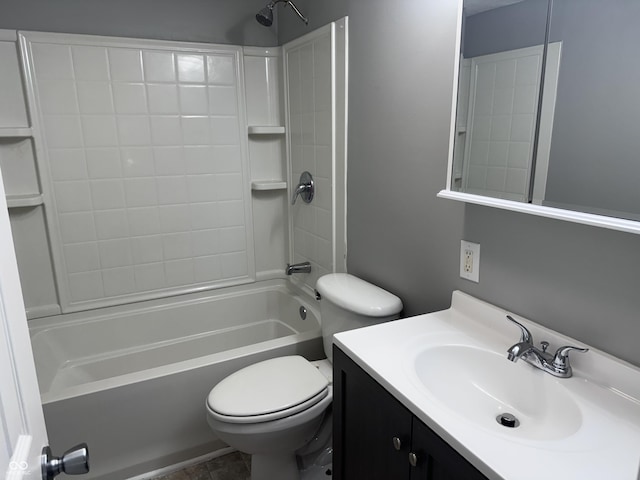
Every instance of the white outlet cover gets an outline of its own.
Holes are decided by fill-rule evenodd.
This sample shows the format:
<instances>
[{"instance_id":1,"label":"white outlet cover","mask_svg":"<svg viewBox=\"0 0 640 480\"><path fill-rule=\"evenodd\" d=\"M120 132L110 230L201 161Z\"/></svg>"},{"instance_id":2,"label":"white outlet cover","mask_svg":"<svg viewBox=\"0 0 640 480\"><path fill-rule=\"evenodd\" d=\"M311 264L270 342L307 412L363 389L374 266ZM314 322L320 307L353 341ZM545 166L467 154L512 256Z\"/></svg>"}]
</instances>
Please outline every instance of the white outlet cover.
<instances>
[{"instance_id":1,"label":"white outlet cover","mask_svg":"<svg viewBox=\"0 0 640 480\"><path fill-rule=\"evenodd\" d=\"M474 282L479 283L480 248L480 244L470 242L463 240L461 241L460 256L460 277ZM471 251L472 263L470 271L465 270L466 253Z\"/></svg>"}]
</instances>

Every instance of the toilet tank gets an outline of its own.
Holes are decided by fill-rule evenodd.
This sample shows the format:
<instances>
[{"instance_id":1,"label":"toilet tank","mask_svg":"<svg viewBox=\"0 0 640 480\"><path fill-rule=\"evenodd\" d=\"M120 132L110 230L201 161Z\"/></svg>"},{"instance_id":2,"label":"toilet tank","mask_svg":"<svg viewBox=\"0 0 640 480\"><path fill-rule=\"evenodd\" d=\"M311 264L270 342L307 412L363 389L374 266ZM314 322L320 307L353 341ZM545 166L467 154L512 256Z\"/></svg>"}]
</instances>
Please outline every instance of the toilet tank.
<instances>
[{"instance_id":1,"label":"toilet tank","mask_svg":"<svg viewBox=\"0 0 640 480\"><path fill-rule=\"evenodd\" d=\"M383 289L352 275L344 273L335 273L320 277L316 284L316 290L320 295L320 310L324 349L328 359L332 361L333 334L353 329L385 322L398 318L403 306L401 301L398 297Z\"/></svg>"}]
</instances>

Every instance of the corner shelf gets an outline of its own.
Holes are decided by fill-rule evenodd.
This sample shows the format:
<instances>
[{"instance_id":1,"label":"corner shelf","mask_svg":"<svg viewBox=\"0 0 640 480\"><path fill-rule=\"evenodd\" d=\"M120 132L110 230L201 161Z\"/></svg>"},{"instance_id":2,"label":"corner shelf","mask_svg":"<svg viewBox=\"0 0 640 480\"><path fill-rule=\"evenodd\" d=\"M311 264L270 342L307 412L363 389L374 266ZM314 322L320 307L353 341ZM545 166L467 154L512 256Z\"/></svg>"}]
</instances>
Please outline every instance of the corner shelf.
<instances>
[{"instance_id":1,"label":"corner shelf","mask_svg":"<svg viewBox=\"0 0 640 480\"><path fill-rule=\"evenodd\" d=\"M19 195L7 195L6 198L8 208L33 207L41 205L44 203L42 194L23 194Z\"/></svg>"},{"instance_id":2,"label":"corner shelf","mask_svg":"<svg viewBox=\"0 0 640 480\"><path fill-rule=\"evenodd\" d=\"M27 138L33 136L33 132L32 128L28 127L19 127L15 128L0 128L0 138Z\"/></svg>"},{"instance_id":3,"label":"corner shelf","mask_svg":"<svg viewBox=\"0 0 640 480\"><path fill-rule=\"evenodd\" d=\"M251 182L251 191L259 191L282 190L287 190L287 182L279 180L256 180Z\"/></svg>"},{"instance_id":4,"label":"corner shelf","mask_svg":"<svg viewBox=\"0 0 640 480\"><path fill-rule=\"evenodd\" d=\"M285 126L248 126L248 135L281 135L285 133Z\"/></svg>"}]
</instances>

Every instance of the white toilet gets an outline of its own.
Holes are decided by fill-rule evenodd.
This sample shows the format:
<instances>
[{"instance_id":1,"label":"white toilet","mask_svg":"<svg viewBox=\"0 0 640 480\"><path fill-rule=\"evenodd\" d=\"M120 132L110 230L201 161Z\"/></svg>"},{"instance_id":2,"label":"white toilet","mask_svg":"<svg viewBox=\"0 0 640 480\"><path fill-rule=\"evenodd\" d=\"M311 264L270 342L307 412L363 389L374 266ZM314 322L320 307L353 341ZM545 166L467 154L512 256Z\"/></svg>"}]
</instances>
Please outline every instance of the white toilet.
<instances>
[{"instance_id":1,"label":"white toilet","mask_svg":"<svg viewBox=\"0 0 640 480\"><path fill-rule=\"evenodd\" d=\"M398 317L402 307L401 299L392 294L349 274L338 273L323 276L317 281L316 289L321 296L320 307L324 349L328 359L311 363L299 355L280 357L260 362L242 369L224 379L211 390L206 402L208 423L219 438L238 450L252 455L251 480L296 480L300 477L295 453L312 440L322 424L326 411L332 400L332 339L334 333L392 320Z\"/></svg>"}]
</instances>

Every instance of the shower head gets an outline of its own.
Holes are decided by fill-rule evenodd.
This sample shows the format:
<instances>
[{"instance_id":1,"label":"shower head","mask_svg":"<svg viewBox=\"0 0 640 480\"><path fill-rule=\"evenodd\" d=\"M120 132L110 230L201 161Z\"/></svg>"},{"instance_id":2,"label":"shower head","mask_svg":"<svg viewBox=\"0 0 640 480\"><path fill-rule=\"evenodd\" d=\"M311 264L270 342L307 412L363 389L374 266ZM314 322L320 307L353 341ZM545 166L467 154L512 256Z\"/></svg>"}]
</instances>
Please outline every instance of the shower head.
<instances>
[{"instance_id":1,"label":"shower head","mask_svg":"<svg viewBox=\"0 0 640 480\"><path fill-rule=\"evenodd\" d=\"M259 11L256 15L256 20L261 24L268 27L272 26L273 20L273 9L275 5L272 1L266 6Z\"/></svg>"},{"instance_id":2,"label":"shower head","mask_svg":"<svg viewBox=\"0 0 640 480\"><path fill-rule=\"evenodd\" d=\"M272 0L262 9L256 14L256 20L261 24L268 27L272 25L273 21L273 10L277 3L285 3L285 6L290 5L294 11L303 22L308 25L308 20L300 11L292 1L288 0Z\"/></svg>"}]
</instances>

